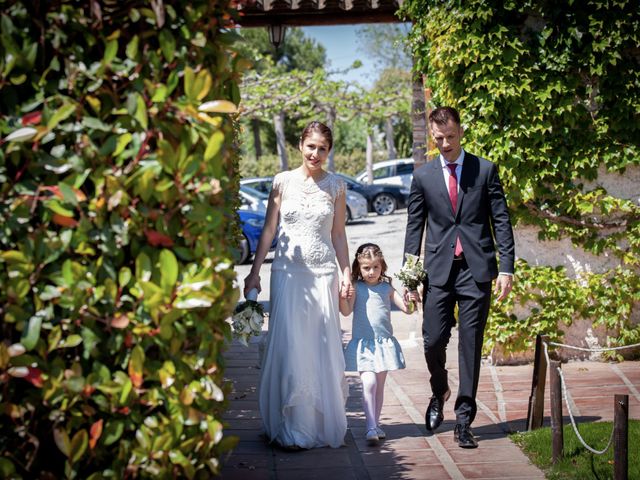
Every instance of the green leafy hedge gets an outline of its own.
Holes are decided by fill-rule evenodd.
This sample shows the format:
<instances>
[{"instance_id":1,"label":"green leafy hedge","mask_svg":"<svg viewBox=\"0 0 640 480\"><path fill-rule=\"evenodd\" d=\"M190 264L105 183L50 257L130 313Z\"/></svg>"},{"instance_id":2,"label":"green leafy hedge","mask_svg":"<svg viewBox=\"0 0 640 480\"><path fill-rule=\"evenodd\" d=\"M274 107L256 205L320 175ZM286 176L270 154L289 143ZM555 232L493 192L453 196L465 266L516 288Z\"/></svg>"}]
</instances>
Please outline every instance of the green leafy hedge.
<instances>
[{"instance_id":1,"label":"green leafy hedge","mask_svg":"<svg viewBox=\"0 0 640 480\"><path fill-rule=\"evenodd\" d=\"M233 10L228 1L137 1L129 2L19 1L1 0L0 5L0 135L0 313L2 317L0 351L0 476L35 478L209 477L218 470L218 457L234 443L223 435L221 413L225 407L221 354L229 331L225 322L237 299L232 261L237 232L236 201L237 182L236 121L230 113L239 101L238 75L247 63L232 51L236 35L226 30Z\"/></svg>"},{"instance_id":2,"label":"green leafy hedge","mask_svg":"<svg viewBox=\"0 0 640 480\"><path fill-rule=\"evenodd\" d=\"M586 181L596 179L600 170L623 173L628 166L640 166L640 17L636 2L595 0L560 2L476 0L461 2L443 2L435 0L407 0L402 11L415 23L410 39L417 70L423 73L426 85L434 91L434 105L448 104L460 108L466 128L466 147L498 163L515 223L538 226L541 240L568 238L578 247L594 254L618 258L621 266L607 273L587 275L578 282L567 277L563 269L519 265L514 300L537 308L524 322L509 316L509 304L493 311L488 330L490 345L500 343L509 351L524 351L531 348L535 333L542 332L560 336L563 327L580 317L612 328L610 343L628 343L640 336L640 327L631 321L631 309L640 306L640 290L635 288L640 259L640 206L632 200L617 199L602 188L585 189ZM587 296L592 307L584 307Z\"/></svg>"}]
</instances>

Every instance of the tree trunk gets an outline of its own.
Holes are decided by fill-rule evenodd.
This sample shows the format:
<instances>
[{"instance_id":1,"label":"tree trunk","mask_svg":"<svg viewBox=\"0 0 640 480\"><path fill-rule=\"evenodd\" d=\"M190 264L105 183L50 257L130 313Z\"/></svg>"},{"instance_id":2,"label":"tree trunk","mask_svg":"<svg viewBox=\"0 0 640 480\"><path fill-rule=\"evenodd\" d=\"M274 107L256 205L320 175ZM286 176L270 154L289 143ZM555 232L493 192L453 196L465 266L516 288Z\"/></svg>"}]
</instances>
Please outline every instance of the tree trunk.
<instances>
[{"instance_id":1,"label":"tree trunk","mask_svg":"<svg viewBox=\"0 0 640 480\"><path fill-rule=\"evenodd\" d=\"M331 130L333 132L336 116L336 110L332 107L327 107L327 125ZM327 170L331 172L335 172L335 168L334 155L335 150L336 149L332 148L329 153L327 165Z\"/></svg>"},{"instance_id":2,"label":"tree trunk","mask_svg":"<svg viewBox=\"0 0 640 480\"><path fill-rule=\"evenodd\" d=\"M412 85L412 113L413 135L412 156L415 162L416 167L426 162L426 126L425 103L423 83L421 74L414 73Z\"/></svg>"},{"instance_id":3,"label":"tree trunk","mask_svg":"<svg viewBox=\"0 0 640 480\"><path fill-rule=\"evenodd\" d=\"M385 123L385 135L386 143L388 154L388 160L397 159L397 152L395 147L394 136L394 132L393 125L391 117L387 117Z\"/></svg>"},{"instance_id":4,"label":"tree trunk","mask_svg":"<svg viewBox=\"0 0 640 480\"><path fill-rule=\"evenodd\" d=\"M256 117L251 120L251 125L253 136L255 155L255 159L257 163L262 155L262 150L260 136L260 126L259 121Z\"/></svg>"},{"instance_id":5,"label":"tree trunk","mask_svg":"<svg viewBox=\"0 0 640 480\"><path fill-rule=\"evenodd\" d=\"M276 137L277 151L280 161L280 171L285 171L289 169L288 165L288 161L286 149L286 142L284 128L285 115L283 111L282 111L274 115L273 120Z\"/></svg>"},{"instance_id":6,"label":"tree trunk","mask_svg":"<svg viewBox=\"0 0 640 480\"><path fill-rule=\"evenodd\" d=\"M366 184L373 184L373 136L371 132L372 131L368 131L366 141L366 165L367 179Z\"/></svg>"}]
</instances>

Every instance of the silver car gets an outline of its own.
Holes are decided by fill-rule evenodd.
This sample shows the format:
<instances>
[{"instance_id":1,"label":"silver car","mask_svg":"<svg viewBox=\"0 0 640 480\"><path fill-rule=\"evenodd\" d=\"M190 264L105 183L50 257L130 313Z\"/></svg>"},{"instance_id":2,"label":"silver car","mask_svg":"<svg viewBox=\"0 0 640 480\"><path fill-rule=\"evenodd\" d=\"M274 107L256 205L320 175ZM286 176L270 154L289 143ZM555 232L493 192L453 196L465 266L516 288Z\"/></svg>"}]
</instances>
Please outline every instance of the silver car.
<instances>
[{"instance_id":1,"label":"silver car","mask_svg":"<svg viewBox=\"0 0 640 480\"><path fill-rule=\"evenodd\" d=\"M358 193L353 191L347 190L346 199L346 222L349 223L366 217L368 210L367 201L365 197ZM270 177L256 177L241 179L240 182L241 187L248 187L268 195L271 189L273 177L269 176Z\"/></svg>"},{"instance_id":2,"label":"silver car","mask_svg":"<svg viewBox=\"0 0 640 480\"><path fill-rule=\"evenodd\" d=\"M410 188L413 176L414 162L413 158L404 158L373 163L373 184L390 184L402 186L407 189ZM367 182L367 174L365 169L355 176L356 180L366 184Z\"/></svg>"}]
</instances>

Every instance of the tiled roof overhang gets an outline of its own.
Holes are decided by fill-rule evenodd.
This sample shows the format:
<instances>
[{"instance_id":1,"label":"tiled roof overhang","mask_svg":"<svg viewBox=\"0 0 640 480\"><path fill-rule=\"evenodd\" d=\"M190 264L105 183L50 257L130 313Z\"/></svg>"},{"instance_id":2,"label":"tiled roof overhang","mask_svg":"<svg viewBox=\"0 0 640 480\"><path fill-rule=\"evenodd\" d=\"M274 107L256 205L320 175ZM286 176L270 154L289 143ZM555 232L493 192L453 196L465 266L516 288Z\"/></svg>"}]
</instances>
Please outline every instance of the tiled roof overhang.
<instances>
[{"instance_id":1,"label":"tiled roof overhang","mask_svg":"<svg viewBox=\"0 0 640 480\"><path fill-rule=\"evenodd\" d=\"M240 16L236 23L244 27L260 27L272 25L302 26L370 23L391 23L403 21L395 15L403 0L258 0L254 2L244 2L239 6Z\"/></svg>"}]
</instances>

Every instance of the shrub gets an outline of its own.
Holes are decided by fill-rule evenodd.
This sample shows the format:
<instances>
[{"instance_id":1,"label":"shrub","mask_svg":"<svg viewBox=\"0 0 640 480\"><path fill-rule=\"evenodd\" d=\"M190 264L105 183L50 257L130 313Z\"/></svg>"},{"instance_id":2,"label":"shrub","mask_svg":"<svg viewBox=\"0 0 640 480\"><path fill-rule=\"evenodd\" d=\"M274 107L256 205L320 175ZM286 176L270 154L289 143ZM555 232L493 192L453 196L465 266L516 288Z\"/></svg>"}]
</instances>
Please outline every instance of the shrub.
<instances>
[{"instance_id":1,"label":"shrub","mask_svg":"<svg viewBox=\"0 0 640 480\"><path fill-rule=\"evenodd\" d=\"M234 441L224 437L220 414L225 407L221 352L229 329L225 321L236 302L231 258L236 232L236 122L228 113L239 100L237 77L245 62L231 50L235 35L225 30L231 10L227 1L124 2L22 1L1 0L0 90L0 132L4 140L0 148L0 311L3 317L0 347L0 416L0 475L29 478L207 477L217 470L218 458ZM197 109L202 102L215 100L206 114Z\"/></svg>"}]
</instances>

